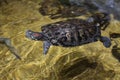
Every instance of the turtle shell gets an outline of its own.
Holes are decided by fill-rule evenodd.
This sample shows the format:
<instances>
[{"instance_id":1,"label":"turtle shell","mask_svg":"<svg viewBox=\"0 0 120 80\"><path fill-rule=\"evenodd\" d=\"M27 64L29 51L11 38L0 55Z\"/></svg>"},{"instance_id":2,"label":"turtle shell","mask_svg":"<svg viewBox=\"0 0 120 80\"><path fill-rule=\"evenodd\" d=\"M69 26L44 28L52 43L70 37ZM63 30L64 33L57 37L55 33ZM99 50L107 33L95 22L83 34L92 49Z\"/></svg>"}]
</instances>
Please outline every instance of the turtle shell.
<instances>
[{"instance_id":1,"label":"turtle shell","mask_svg":"<svg viewBox=\"0 0 120 80\"><path fill-rule=\"evenodd\" d=\"M101 36L101 32L99 26L96 25L88 22L84 20L78 19L69 19L69 20L57 22L52 24L49 24L44 26L43 25L41 29L44 35L45 34L48 38L50 40L48 40L51 44L61 46L67 47L72 46L76 46L88 43L97 41L97 38Z\"/></svg>"}]
</instances>

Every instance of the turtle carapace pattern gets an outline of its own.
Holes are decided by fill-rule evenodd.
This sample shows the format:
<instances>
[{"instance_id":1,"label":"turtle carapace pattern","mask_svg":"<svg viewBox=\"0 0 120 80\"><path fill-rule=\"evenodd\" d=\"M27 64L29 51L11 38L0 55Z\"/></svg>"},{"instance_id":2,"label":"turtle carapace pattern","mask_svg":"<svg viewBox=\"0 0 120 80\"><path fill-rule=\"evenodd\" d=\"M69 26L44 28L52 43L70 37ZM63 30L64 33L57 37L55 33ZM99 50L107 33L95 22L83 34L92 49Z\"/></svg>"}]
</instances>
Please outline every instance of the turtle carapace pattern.
<instances>
[{"instance_id":1,"label":"turtle carapace pattern","mask_svg":"<svg viewBox=\"0 0 120 80\"><path fill-rule=\"evenodd\" d=\"M63 21L61 21L50 24L45 25L41 27L42 32L36 32L29 30L26 31L26 37L32 40L43 41L44 41L43 46L43 50L44 48L43 53L45 54L47 53L49 48L51 45L67 47L71 47L78 46L93 42L100 41L102 42L105 47L110 47L111 43L110 39L106 37L101 36L101 28L106 28L106 27L108 24L110 20L109 15L107 15L104 13L100 13L98 14L99 13L95 14L90 17L86 20L80 19L70 19Z\"/></svg>"}]
</instances>

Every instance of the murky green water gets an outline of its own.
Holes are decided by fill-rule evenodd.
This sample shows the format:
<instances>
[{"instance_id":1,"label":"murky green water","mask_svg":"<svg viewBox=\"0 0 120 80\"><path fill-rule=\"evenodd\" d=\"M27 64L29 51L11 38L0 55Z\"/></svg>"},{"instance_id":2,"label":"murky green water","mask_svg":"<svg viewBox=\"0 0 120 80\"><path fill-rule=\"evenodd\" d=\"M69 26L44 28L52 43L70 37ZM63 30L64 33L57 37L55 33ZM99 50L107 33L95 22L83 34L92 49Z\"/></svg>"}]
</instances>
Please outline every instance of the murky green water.
<instances>
[{"instance_id":1,"label":"murky green water","mask_svg":"<svg viewBox=\"0 0 120 80\"><path fill-rule=\"evenodd\" d=\"M43 16L38 12L39 4L38 6L39 1L38 0L34 1L27 1L24 0L20 1L13 1L8 4L3 3L2 7L0 7L0 36L2 37L6 37L11 39L12 43L16 48L18 50L20 57L21 55L22 60L20 60L16 59L14 55L12 55L8 48L3 44L0 44L0 80L120 80L120 63L118 59L113 56L113 54L115 54L120 55L120 45L118 45L118 49L114 49L112 48L115 44L113 40L112 42L112 46L109 48L105 48L102 44L102 43L98 41L98 42L88 44L81 46L70 48L51 46L47 55L46 56L42 54L43 49L42 48L42 42L28 40L25 36L25 31L29 29L36 31L40 31L41 26L46 24L51 23L62 20L63 19L56 19L52 20L47 16ZM109 32L113 32L120 33L120 22L112 18L110 24L106 30L102 32L102 35L104 35L109 37ZM119 44L120 42L120 38L115 38L117 39L113 39Z\"/></svg>"}]
</instances>

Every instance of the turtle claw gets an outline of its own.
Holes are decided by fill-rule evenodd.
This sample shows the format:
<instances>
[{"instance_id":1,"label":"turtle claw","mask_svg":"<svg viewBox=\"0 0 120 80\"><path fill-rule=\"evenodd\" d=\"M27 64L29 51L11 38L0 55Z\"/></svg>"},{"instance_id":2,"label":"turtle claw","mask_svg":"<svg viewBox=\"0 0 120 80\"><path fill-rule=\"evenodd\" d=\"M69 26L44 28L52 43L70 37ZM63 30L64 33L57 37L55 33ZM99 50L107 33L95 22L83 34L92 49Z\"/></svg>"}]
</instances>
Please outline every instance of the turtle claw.
<instances>
[{"instance_id":1,"label":"turtle claw","mask_svg":"<svg viewBox=\"0 0 120 80\"><path fill-rule=\"evenodd\" d=\"M46 55L51 45L52 44L46 41L44 41L43 46L43 53Z\"/></svg>"},{"instance_id":2,"label":"turtle claw","mask_svg":"<svg viewBox=\"0 0 120 80\"><path fill-rule=\"evenodd\" d=\"M105 37L101 37L100 40L106 48L110 47L111 45L111 40L109 38Z\"/></svg>"}]
</instances>

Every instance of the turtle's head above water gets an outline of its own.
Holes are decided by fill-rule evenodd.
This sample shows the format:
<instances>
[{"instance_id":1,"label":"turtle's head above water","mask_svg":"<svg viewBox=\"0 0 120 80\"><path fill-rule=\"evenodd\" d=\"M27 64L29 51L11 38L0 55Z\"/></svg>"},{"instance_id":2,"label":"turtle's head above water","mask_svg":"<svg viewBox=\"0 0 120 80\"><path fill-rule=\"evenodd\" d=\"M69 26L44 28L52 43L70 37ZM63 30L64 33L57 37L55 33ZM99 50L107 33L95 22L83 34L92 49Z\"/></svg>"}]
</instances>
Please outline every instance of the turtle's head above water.
<instances>
[{"instance_id":1,"label":"turtle's head above water","mask_svg":"<svg viewBox=\"0 0 120 80\"><path fill-rule=\"evenodd\" d=\"M26 37L32 40L41 40L41 41L45 40L45 37L42 32L36 32L29 30L27 30L25 36L26 34Z\"/></svg>"}]
</instances>

